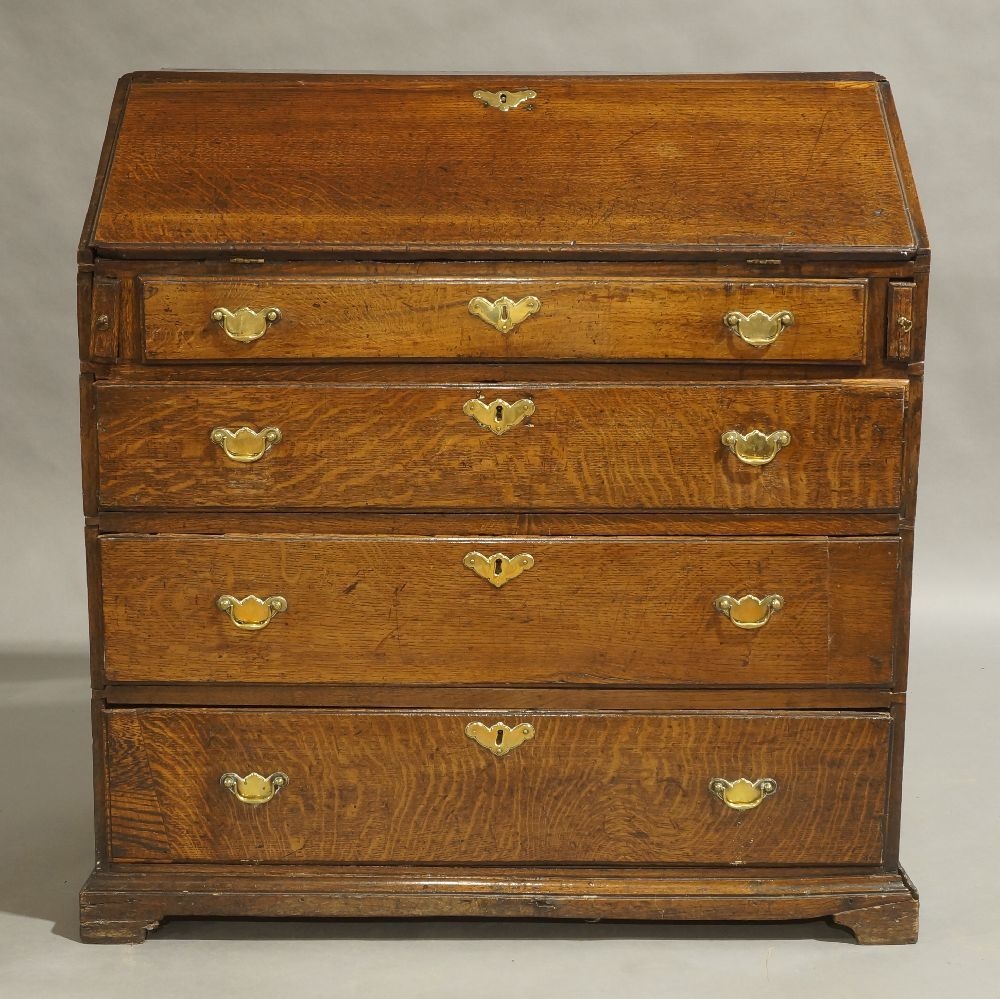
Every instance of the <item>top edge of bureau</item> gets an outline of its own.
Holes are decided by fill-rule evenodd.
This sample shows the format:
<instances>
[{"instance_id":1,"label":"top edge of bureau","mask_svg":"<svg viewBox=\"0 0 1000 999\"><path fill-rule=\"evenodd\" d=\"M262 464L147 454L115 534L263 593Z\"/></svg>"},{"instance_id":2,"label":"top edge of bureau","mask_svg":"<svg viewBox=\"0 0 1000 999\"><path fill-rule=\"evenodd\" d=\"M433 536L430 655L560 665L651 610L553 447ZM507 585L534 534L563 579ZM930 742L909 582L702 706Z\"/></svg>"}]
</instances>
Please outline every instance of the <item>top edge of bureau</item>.
<instances>
[{"instance_id":1,"label":"top edge of bureau","mask_svg":"<svg viewBox=\"0 0 1000 999\"><path fill-rule=\"evenodd\" d=\"M777 74L710 76L249 74L167 71L133 73L120 80L80 245L80 263L105 259L227 259L234 256L313 260L725 260L758 257L851 261L908 260L927 255L928 243L888 83L874 74ZM487 106L472 92L489 88L536 93L508 112Z\"/></svg>"}]
</instances>

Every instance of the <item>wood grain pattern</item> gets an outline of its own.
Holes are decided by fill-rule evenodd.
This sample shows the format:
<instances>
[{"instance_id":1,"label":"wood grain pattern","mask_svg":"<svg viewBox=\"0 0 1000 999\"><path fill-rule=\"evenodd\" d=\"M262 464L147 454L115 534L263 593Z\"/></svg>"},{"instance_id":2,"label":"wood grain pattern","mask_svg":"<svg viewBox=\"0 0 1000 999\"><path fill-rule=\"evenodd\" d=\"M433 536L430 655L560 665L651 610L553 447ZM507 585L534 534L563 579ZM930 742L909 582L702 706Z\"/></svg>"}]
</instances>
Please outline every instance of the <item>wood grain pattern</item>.
<instances>
[{"instance_id":1,"label":"wood grain pattern","mask_svg":"<svg viewBox=\"0 0 1000 999\"><path fill-rule=\"evenodd\" d=\"M864 910L894 908L896 919L876 913L873 921L884 929L878 942L913 942L918 896L904 873L855 873L846 869L779 871L763 868L741 870L738 874L695 868L594 870L589 869L535 870L520 868L312 867L247 865L230 867L144 865L135 863L93 872L81 894L81 938L88 942L141 942L149 931L171 916L316 917L516 917L533 919L754 920L814 919L842 914L855 917L836 920L853 931L866 926ZM874 942L872 934L862 931L858 942ZM910 909L911 919L901 918L903 906ZM900 928L897 937L887 932L893 926Z\"/></svg>"},{"instance_id":2,"label":"wood grain pattern","mask_svg":"<svg viewBox=\"0 0 1000 999\"><path fill-rule=\"evenodd\" d=\"M919 247L877 79L689 77L385 77L277 75L248 82L237 75L163 75L133 77L90 246L99 254L140 253L287 251L388 255L525 255L692 251L704 257L735 248L748 255L840 253L911 256ZM500 113L473 100L473 89L537 89L531 109ZM505 154L502 183L496 174L496 151Z\"/></svg>"},{"instance_id":3,"label":"wood grain pattern","mask_svg":"<svg viewBox=\"0 0 1000 999\"><path fill-rule=\"evenodd\" d=\"M97 388L101 505L105 508L322 508L522 510L737 509L887 510L899 505L904 381L850 382L807 386L730 383L680 386L600 386L474 385L463 388L395 386L102 385ZM279 426L284 438L260 461L245 466L230 461L210 438L212 427ZM501 438L485 430L462 412L463 403L473 397L534 400L535 414ZM720 443L721 432L788 429L794 441L770 465L745 466Z\"/></svg>"},{"instance_id":4,"label":"wood grain pattern","mask_svg":"<svg viewBox=\"0 0 1000 999\"><path fill-rule=\"evenodd\" d=\"M320 683L328 684L709 686L892 685L892 622L899 552L897 540L801 540L553 539L476 537L439 539L385 537L289 538L102 537L101 546L105 642L104 671L109 682ZM222 593L285 596L289 607L260 632L240 632L214 605ZM739 630L712 606L716 596L781 593L786 603L760 631ZM461 564L469 551L532 554L535 566L497 591Z\"/></svg>"},{"instance_id":5,"label":"wood grain pattern","mask_svg":"<svg viewBox=\"0 0 1000 999\"><path fill-rule=\"evenodd\" d=\"M772 535L815 536L896 536L900 530L900 513L814 513L777 511L763 514L739 512L679 512L673 513L621 512L565 514L498 512L454 512L440 513L359 511L255 512L252 522L232 516L224 511L201 510L165 512L133 511L103 511L91 519L103 534L175 534L250 535L287 534L447 536L479 534L537 536L697 536L748 537Z\"/></svg>"},{"instance_id":6,"label":"wood grain pattern","mask_svg":"<svg viewBox=\"0 0 1000 999\"><path fill-rule=\"evenodd\" d=\"M175 916L458 916L590 919L833 919L865 943L911 942L916 935L918 896L898 865L909 607L929 264L927 237L889 85L874 74L793 74L734 77L432 77L167 72L130 74L119 82L78 254L81 415L92 664L97 868L81 894L81 939L137 942L163 919ZM280 589L290 606L259 634L240 633L213 605L219 586L238 593ZM787 604L757 633L738 631L710 607L717 591L781 591ZM260 463L237 467L208 438L213 426L279 424L286 436ZM747 347L720 324L723 312L790 309L798 321L765 351ZM743 466L718 441L724 429L789 429L793 443L762 469ZM217 783L222 771L281 768L293 779L269 806L243 806ZM254 345L230 342L208 313L243 304L280 306L284 318ZM532 398L536 413L502 438L479 428L460 409L471 398ZM753 812L734 813L708 792L709 776L774 776L780 789ZM498 591L460 565L468 548L533 554L530 572ZM538 295L542 309L507 335L467 314L469 298ZM499 760L463 735L469 720L534 723L537 737ZM499 113L472 100L473 88L536 88L531 109Z\"/></svg>"},{"instance_id":7,"label":"wood grain pattern","mask_svg":"<svg viewBox=\"0 0 1000 999\"><path fill-rule=\"evenodd\" d=\"M132 766L111 767L110 820L114 860L395 863L416 862L485 863L877 864L881 859L890 716L850 713L597 715L494 713L485 721L532 722L536 736L506 757L495 758L463 734L466 724L483 716L457 713L115 709L107 716L112 754L124 739ZM774 777L779 790L751 812L726 808L707 788L713 776ZM289 775L289 785L265 806L243 806L218 781L226 771L270 773L280 769ZM139 774L131 733L137 724L142 734ZM160 790L154 807L146 791L150 777ZM161 821L169 832L166 850L158 832Z\"/></svg>"},{"instance_id":8,"label":"wood grain pattern","mask_svg":"<svg viewBox=\"0 0 1000 999\"><path fill-rule=\"evenodd\" d=\"M415 275L329 279L150 278L142 281L145 358L149 360L223 360L245 362L288 359L518 359L707 359L732 362L832 361L862 363L865 357L866 281L668 281L634 276L623 278L600 271L561 279L536 275L530 265L497 279L457 274L429 279ZM515 301L532 294L542 303L539 312L504 334L468 312L469 300L480 295L492 301L505 294ZM771 315L788 309L796 321L766 348L747 345L722 322L731 310L748 314L759 309ZM243 306L280 309L281 317L261 338L248 344L232 340L210 316L220 306L234 311Z\"/></svg>"}]
</instances>

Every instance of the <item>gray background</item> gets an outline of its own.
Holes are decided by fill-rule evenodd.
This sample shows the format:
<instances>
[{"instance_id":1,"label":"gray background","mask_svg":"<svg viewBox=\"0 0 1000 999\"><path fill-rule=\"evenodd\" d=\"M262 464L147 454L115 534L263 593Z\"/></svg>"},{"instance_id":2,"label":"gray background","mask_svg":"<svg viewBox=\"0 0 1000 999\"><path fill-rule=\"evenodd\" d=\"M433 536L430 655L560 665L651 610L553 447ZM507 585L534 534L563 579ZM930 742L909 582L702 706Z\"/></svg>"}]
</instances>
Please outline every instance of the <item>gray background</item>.
<instances>
[{"instance_id":1,"label":"gray background","mask_svg":"<svg viewBox=\"0 0 1000 999\"><path fill-rule=\"evenodd\" d=\"M265 995L288 989L304 996L457 996L476 991L582 997L626 990L633 995L923 995L999 996L996 843L1000 808L992 789L997 727L988 703L997 695L995 498L1000 492L995 386L1000 338L994 325L1000 256L997 181L1000 14L994 2L809 2L547 2L543 0L302 2L0 0L0 504L4 526L0 548L0 761L7 775L0 803L0 977L7 995ZM75 893L91 865L84 571L79 476L74 252L93 179L115 81L125 71L160 67L324 70L709 72L795 70L876 70L891 79L933 246L923 443L914 584L913 648L902 855L923 894L922 941L915 948L858 948L824 925L753 928L550 926L374 923L172 926L140 948L85 948L74 942Z\"/></svg>"}]
</instances>

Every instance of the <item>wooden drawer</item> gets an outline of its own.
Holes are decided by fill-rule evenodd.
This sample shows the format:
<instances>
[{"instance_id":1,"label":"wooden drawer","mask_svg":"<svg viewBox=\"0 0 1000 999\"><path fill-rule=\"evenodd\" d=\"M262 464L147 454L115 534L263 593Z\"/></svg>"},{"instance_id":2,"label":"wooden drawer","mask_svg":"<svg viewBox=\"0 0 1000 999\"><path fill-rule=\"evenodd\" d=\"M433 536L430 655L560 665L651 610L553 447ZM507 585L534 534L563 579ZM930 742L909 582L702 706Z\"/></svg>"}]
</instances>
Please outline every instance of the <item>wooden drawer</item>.
<instances>
[{"instance_id":1,"label":"wooden drawer","mask_svg":"<svg viewBox=\"0 0 1000 999\"><path fill-rule=\"evenodd\" d=\"M97 397L100 504L107 508L548 510L552 511L686 509L761 510L889 510L899 506L906 381L852 380L808 385L725 382L688 385L487 385L449 386L200 383L98 385ZM721 442L728 431L787 432L791 440L768 464L745 464ZM260 460L233 461L212 437L244 428L273 437L250 443ZM487 425L498 411L494 400L505 400L518 423L499 436L466 413L477 404Z\"/></svg>"},{"instance_id":2,"label":"wooden drawer","mask_svg":"<svg viewBox=\"0 0 1000 999\"><path fill-rule=\"evenodd\" d=\"M487 538L110 536L100 539L106 679L112 682L311 683L516 686L554 684L636 686L822 686L891 685L899 539L809 540ZM496 587L465 562L491 575L498 566L471 558L471 553L531 558L534 564ZM715 605L718 597L781 597L780 609L747 601L727 616ZM220 597L251 597L243 607L218 608ZM280 597L279 610L260 603Z\"/></svg>"},{"instance_id":3,"label":"wooden drawer","mask_svg":"<svg viewBox=\"0 0 1000 999\"><path fill-rule=\"evenodd\" d=\"M142 279L143 330L146 359L158 361L258 361L292 359L674 359L746 362L817 361L860 364L865 358L867 280L674 280L596 272L575 277L527 276L531 271L518 268L519 277L385 275L302 279L271 277L261 279L152 277ZM752 315L764 312L752 325L730 314Z\"/></svg>"},{"instance_id":4,"label":"wooden drawer","mask_svg":"<svg viewBox=\"0 0 1000 999\"><path fill-rule=\"evenodd\" d=\"M376 863L434 862L465 863L839 864L874 865L882 860L891 721L887 714L801 712L618 714L249 710L157 709L106 710L111 854L114 860ZM227 772L243 777L284 773L288 783L264 804L245 804L220 782ZM735 810L709 789L718 780L772 780L777 786L753 808ZM501 720L511 728L498 752L508 749L529 724L534 735L498 757L492 732L477 731L483 746L467 734L468 725L491 727ZM267 796L266 785L248 792Z\"/></svg>"}]
</instances>

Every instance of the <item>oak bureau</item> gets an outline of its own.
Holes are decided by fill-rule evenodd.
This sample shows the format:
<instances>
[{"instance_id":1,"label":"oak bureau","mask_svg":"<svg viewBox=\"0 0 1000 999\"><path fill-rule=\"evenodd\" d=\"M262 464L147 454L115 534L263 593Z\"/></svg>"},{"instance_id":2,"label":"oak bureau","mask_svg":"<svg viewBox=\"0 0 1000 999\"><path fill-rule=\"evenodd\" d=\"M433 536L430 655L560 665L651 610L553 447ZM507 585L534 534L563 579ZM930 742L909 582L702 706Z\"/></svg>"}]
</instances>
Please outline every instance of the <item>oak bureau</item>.
<instances>
[{"instance_id":1,"label":"oak bureau","mask_svg":"<svg viewBox=\"0 0 1000 999\"><path fill-rule=\"evenodd\" d=\"M81 893L82 939L137 942L167 916L488 916L666 920L766 920L832 917L866 943L914 941L918 899L898 860L911 561L929 250L888 84L873 74L718 77L414 77L151 72L128 75L118 85L79 256L83 472L91 618L97 867Z\"/></svg>"}]
</instances>

